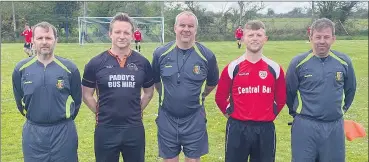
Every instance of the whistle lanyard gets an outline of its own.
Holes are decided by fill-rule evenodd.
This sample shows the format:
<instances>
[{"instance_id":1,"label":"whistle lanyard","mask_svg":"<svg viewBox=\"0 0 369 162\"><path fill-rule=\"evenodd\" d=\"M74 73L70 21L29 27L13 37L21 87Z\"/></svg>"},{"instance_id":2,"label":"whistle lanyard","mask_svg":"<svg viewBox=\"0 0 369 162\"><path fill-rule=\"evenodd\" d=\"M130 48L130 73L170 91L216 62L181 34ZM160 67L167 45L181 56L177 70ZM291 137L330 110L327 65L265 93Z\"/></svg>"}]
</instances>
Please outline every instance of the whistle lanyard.
<instances>
[{"instance_id":1,"label":"whistle lanyard","mask_svg":"<svg viewBox=\"0 0 369 162\"><path fill-rule=\"evenodd\" d=\"M187 50L183 55L183 63L181 67L179 67L178 57L179 53L181 53L183 52L179 52L178 47L177 49L177 70L178 68L177 75L177 84L180 84L181 80L180 82L180 73L184 66L190 56L190 54L192 50L193 49L187 49ZM185 59L186 55L188 55L187 58L186 57Z\"/></svg>"}]
</instances>

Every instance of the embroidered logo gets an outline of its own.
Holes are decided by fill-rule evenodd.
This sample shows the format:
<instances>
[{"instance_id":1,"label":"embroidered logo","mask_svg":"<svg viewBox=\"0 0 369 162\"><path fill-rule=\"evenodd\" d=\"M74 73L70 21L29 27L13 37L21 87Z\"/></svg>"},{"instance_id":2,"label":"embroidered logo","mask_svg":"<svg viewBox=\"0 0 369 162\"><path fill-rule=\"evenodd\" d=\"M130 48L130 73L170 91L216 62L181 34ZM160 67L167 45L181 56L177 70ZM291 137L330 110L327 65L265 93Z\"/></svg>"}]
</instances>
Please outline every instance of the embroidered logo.
<instances>
[{"instance_id":1,"label":"embroidered logo","mask_svg":"<svg viewBox=\"0 0 369 162\"><path fill-rule=\"evenodd\" d=\"M267 76L267 72L265 71L259 71L259 76L261 79L265 79Z\"/></svg>"},{"instance_id":2,"label":"embroidered logo","mask_svg":"<svg viewBox=\"0 0 369 162\"><path fill-rule=\"evenodd\" d=\"M137 65L133 63L129 63L127 66L128 69L132 71L138 71L138 69Z\"/></svg>"},{"instance_id":3,"label":"embroidered logo","mask_svg":"<svg viewBox=\"0 0 369 162\"><path fill-rule=\"evenodd\" d=\"M61 89L65 88L64 87L64 80L58 79L57 81L56 88Z\"/></svg>"},{"instance_id":4,"label":"embroidered logo","mask_svg":"<svg viewBox=\"0 0 369 162\"><path fill-rule=\"evenodd\" d=\"M343 79L343 72L336 72L336 78L335 76L336 80L337 81L342 81Z\"/></svg>"},{"instance_id":5,"label":"embroidered logo","mask_svg":"<svg viewBox=\"0 0 369 162\"><path fill-rule=\"evenodd\" d=\"M249 72L242 72L244 73L240 73L237 75L242 76L248 76L249 74Z\"/></svg>"},{"instance_id":6,"label":"embroidered logo","mask_svg":"<svg viewBox=\"0 0 369 162\"><path fill-rule=\"evenodd\" d=\"M193 69L193 73L198 74L200 74L200 66L199 65L195 65Z\"/></svg>"}]
</instances>

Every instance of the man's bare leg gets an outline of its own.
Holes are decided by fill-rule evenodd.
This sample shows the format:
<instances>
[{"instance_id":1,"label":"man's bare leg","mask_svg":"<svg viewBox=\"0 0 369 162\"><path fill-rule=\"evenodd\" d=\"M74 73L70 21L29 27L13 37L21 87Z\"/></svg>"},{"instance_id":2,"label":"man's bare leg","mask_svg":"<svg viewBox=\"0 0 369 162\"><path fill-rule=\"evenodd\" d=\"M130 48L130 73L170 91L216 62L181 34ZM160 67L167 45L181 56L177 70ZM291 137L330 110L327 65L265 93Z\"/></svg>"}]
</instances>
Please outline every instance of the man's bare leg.
<instances>
[{"instance_id":1,"label":"man's bare leg","mask_svg":"<svg viewBox=\"0 0 369 162\"><path fill-rule=\"evenodd\" d=\"M200 162L200 158L196 159L192 159L192 158L185 157L185 162Z\"/></svg>"},{"instance_id":2,"label":"man's bare leg","mask_svg":"<svg viewBox=\"0 0 369 162\"><path fill-rule=\"evenodd\" d=\"M164 159L163 162L179 162L179 156L177 156L171 159Z\"/></svg>"}]
</instances>

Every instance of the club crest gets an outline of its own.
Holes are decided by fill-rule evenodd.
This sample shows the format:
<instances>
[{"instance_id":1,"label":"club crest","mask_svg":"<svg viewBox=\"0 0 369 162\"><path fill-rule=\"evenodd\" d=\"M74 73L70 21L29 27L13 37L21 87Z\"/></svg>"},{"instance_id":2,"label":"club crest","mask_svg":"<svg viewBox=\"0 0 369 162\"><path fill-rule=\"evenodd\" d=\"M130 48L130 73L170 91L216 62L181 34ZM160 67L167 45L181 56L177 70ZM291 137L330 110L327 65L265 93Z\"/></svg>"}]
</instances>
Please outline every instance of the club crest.
<instances>
[{"instance_id":1,"label":"club crest","mask_svg":"<svg viewBox=\"0 0 369 162\"><path fill-rule=\"evenodd\" d=\"M63 89L64 87L64 80L57 80L56 88L59 89Z\"/></svg>"},{"instance_id":2,"label":"club crest","mask_svg":"<svg viewBox=\"0 0 369 162\"><path fill-rule=\"evenodd\" d=\"M128 69L132 71L138 71L138 69L137 65L133 63L129 63L127 66Z\"/></svg>"},{"instance_id":3,"label":"club crest","mask_svg":"<svg viewBox=\"0 0 369 162\"><path fill-rule=\"evenodd\" d=\"M193 73L198 74L200 74L200 66L199 65L195 65L193 69Z\"/></svg>"},{"instance_id":4,"label":"club crest","mask_svg":"<svg viewBox=\"0 0 369 162\"><path fill-rule=\"evenodd\" d=\"M261 79L265 79L267 76L267 72L265 71L259 71L259 76Z\"/></svg>"},{"instance_id":5,"label":"club crest","mask_svg":"<svg viewBox=\"0 0 369 162\"><path fill-rule=\"evenodd\" d=\"M342 81L343 79L343 72L336 72L336 81Z\"/></svg>"}]
</instances>

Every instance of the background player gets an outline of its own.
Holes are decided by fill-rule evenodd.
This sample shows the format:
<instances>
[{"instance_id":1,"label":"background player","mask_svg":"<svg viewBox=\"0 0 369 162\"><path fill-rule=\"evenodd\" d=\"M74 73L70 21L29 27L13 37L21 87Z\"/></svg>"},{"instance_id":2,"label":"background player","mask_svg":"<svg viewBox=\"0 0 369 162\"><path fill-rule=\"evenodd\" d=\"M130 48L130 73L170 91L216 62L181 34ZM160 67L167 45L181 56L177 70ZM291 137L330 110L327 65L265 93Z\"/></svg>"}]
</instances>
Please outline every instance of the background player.
<instances>
[{"instance_id":1,"label":"background player","mask_svg":"<svg viewBox=\"0 0 369 162\"><path fill-rule=\"evenodd\" d=\"M30 58L33 54L32 53L32 41L31 43L32 35L32 31L29 25L27 24L25 24L25 29L21 34L22 37L23 35L24 39L24 51Z\"/></svg>"},{"instance_id":2,"label":"background player","mask_svg":"<svg viewBox=\"0 0 369 162\"><path fill-rule=\"evenodd\" d=\"M242 47L241 46L241 40L243 36L243 30L241 25L238 25L240 26L236 29L235 33L235 37L237 41L238 48Z\"/></svg>"},{"instance_id":3,"label":"background player","mask_svg":"<svg viewBox=\"0 0 369 162\"><path fill-rule=\"evenodd\" d=\"M139 27L137 27L136 31L134 32L134 36L136 47L135 45L136 49L136 51L137 49L139 53L141 49L140 43L142 40L142 35Z\"/></svg>"},{"instance_id":4,"label":"background player","mask_svg":"<svg viewBox=\"0 0 369 162\"><path fill-rule=\"evenodd\" d=\"M308 25L306 33L308 40L306 43L310 43L310 37L311 27L309 26Z\"/></svg>"}]
</instances>

